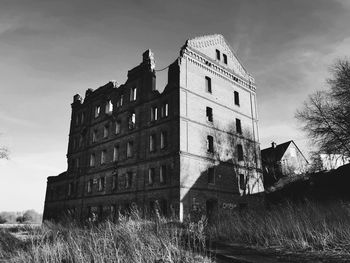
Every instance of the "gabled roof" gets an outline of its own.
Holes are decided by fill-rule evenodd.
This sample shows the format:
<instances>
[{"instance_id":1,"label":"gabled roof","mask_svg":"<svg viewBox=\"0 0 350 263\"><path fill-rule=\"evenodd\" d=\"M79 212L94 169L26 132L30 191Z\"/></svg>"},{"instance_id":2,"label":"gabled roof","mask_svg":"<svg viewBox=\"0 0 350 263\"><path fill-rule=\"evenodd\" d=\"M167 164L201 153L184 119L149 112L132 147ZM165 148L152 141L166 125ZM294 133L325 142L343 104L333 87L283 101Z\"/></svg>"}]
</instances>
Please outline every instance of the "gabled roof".
<instances>
[{"instance_id":1,"label":"gabled roof","mask_svg":"<svg viewBox=\"0 0 350 263\"><path fill-rule=\"evenodd\" d=\"M255 81L254 80L247 71L239 60L235 53L233 49L230 45L221 34L213 34L211 35L206 35L197 37L190 39L187 40L186 43L183 48L188 47L192 48L199 51L200 53L201 49L203 49L207 47L216 45L218 44L222 46L229 57L231 57L232 61L234 61L234 66L233 70L238 74L247 79L249 79L253 82Z\"/></svg>"},{"instance_id":2,"label":"gabled roof","mask_svg":"<svg viewBox=\"0 0 350 263\"><path fill-rule=\"evenodd\" d=\"M272 160L276 161L280 161L282 158L287 149L292 142L295 143L291 140L286 142L275 146L275 148L272 147L261 150L262 161L263 160L267 160L271 161Z\"/></svg>"}]
</instances>

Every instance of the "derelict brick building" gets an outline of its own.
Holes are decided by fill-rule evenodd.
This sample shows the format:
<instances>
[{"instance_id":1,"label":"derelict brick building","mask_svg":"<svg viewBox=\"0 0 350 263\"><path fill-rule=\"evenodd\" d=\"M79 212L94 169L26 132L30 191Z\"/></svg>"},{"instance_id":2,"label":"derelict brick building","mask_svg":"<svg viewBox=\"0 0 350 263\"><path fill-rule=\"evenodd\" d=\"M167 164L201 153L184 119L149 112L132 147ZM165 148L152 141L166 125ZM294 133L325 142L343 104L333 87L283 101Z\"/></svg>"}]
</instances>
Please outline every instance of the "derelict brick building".
<instances>
[{"instance_id":1,"label":"derelict brick building","mask_svg":"<svg viewBox=\"0 0 350 263\"><path fill-rule=\"evenodd\" d=\"M249 75L238 60L230 47L221 35L209 35L188 40L181 49L179 57L168 68L167 84L163 87L157 87L155 64L152 52L148 50L144 52L141 64L129 71L127 81L121 85L111 82L95 90L88 89L84 98L76 94L73 99L67 159L68 163L67 171L57 176L48 177L44 213L44 219L57 219L66 212L79 219L87 218L93 214L101 218L115 218L118 214L136 206L145 214L152 212L155 207L165 215L174 216L182 220L184 216L194 213L205 213L209 216L219 209L232 209L238 205L242 193L254 193L263 191L261 169L255 87L254 79Z\"/></svg>"}]
</instances>

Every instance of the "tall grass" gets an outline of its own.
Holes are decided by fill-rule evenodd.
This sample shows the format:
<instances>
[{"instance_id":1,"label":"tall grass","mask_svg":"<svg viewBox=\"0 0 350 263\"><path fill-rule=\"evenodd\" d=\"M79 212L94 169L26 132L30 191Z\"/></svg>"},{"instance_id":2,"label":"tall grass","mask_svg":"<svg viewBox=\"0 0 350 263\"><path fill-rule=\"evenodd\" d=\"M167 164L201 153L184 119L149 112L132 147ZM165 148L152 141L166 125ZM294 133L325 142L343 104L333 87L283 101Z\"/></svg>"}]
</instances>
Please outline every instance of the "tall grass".
<instances>
[{"instance_id":1,"label":"tall grass","mask_svg":"<svg viewBox=\"0 0 350 263\"><path fill-rule=\"evenodd\" d=\"M242 212L229 215L220 215L217 224L211 226L209 230L212 237L216 239L249 244L265 247L279 247L291 250L312 250L338 252L350 254L350 210L349 205L339 201L335 201L322 204L308 201L300 204L285 203L268 209L254 210L249 210Z\"/></svg>"},{"instance_id":2,"label":"tall grass","mask_svg":"<svg viewBox=\"0 0 350 263\"><path fill-rule=\"evenodd\" d=\"M106 222L99 225L91 225L87 227L82 227L72 224L63 226L59 224L46 223L41 227L30 231L27 239L22 243L7 234L5 235L0 234L0 257L6 258L10 262L111 262L212 262L206 255L204 227L206 222L192 223L185 225L169 222L163 219L151 221L138 218L123 217L117 224ZM20 244L12 248L5 245L4 238L9 239Z\"/></svg>"}]
</instances>

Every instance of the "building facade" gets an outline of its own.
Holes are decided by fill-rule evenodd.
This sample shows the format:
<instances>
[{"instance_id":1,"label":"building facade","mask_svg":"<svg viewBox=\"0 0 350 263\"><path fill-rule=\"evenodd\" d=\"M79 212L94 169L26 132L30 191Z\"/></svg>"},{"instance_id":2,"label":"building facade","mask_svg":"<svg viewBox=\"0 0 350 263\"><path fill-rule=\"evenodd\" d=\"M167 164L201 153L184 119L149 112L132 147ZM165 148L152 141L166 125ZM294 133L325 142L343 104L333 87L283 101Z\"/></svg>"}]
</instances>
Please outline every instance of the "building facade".
<instances>
[{"instance_id":1,"label":"building facade","mask_svg":"<svg viewBox=\"0 0 350 263\"><path fill-rule=\"evenodd\" d=\"M121 85L111 82L95 90L87 89L84 99L78 93L73 99L67 159L68 163L67 171L57 176L48 177L44 213L44 219L57 219L65 213L80 219L96 216L100 219L107 218L115 218L120 214L136 206L143 214L150 214L156 209L165 216L172 216L182 220L186 216L194 214L205 214L209 217L220 209L232 209L239 204L240 196L263 191L255 85L254 80L241 65L230 46L221 35L209 35L188 40L181 49L179 57L168 67L167 84L163 87L158 85L153 54L150 50L144 52L141 64L129 71L127 81Z\"/></svg>"}]
</instances>

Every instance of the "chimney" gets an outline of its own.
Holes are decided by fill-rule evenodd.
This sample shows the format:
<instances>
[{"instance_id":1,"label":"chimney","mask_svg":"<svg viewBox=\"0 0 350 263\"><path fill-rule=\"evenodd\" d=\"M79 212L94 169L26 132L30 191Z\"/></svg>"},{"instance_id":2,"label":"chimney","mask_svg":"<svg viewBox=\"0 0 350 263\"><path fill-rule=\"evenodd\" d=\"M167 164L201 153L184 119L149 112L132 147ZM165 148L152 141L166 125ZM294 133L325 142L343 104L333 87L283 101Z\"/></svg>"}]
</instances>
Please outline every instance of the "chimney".
<instances>
[{"instance_id":1,"label":"chimney","mask_svg":"<svg viewBox=\"0 0 350 263\"><path fill-rule=\"evenodd\" d=\"M153 71L155 67L155 61L153 52L149 49L145 51L142 56L143 56L143 63L145 63L149 65L151 70Z\"/></svg>"},{"instance_id":2,"label":"chimney","mask_svg":"<svg viewBox=\"0 0 350 263\"><path fill-rule=\"evenodd\" d=\"M85 97L87 97L93 93L93 89L89 88L90 89L87 89L85 93Z\"/></svg>"},{"instance_id":3,"label":"chimney","mask_svg":"<svg viewBox=\"0 0 350 263\"><path fill-rule=\"evenodd\" d=\"M77 94L73 96L73 103L77 103L75 102L81 103L82 101L82 97L78 94Z\"/></svg>"},{"instance_id":4,"label":"chimney","mask_svg":"<svg viewBox=\"0 0 350 263\"><path fill-rule=\"evenodd\" d=\"M274 142L272 142L271 145L272 148L275 149L277 144Z\"/></svg>"}]
</instances>

